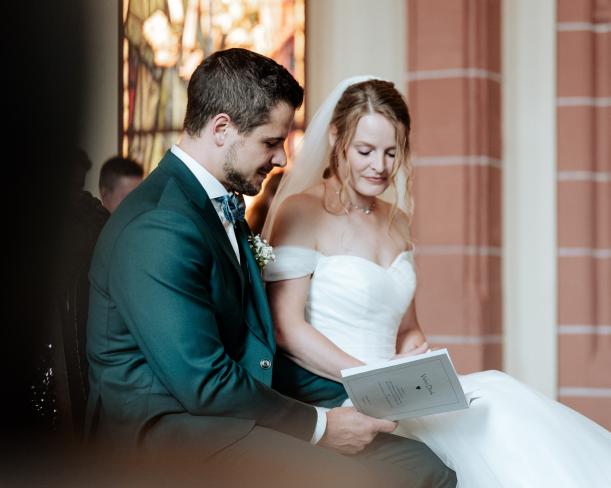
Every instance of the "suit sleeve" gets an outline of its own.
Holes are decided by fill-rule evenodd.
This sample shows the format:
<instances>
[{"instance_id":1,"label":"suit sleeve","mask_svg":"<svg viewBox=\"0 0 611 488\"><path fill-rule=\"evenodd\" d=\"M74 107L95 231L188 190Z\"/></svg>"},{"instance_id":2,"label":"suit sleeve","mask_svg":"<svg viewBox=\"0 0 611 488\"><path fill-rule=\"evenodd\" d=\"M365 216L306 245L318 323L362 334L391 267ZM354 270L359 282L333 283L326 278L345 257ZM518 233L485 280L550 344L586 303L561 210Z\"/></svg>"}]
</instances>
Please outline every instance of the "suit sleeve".
<instances>
[{"instance_id":1,"label":"suit sleeve","mask_svg":"<svg viewBox=\"0 0 611 488\"><path fill-rule=\"evenodd\" d=\"M316 411L313 407L283 395L255 379L242 367L229 357L220 338L214 305L211 298L210 275L213 264L212 251L201 233L189 219L179 213L162 210L153 210L138 217L126 227L116 241L109 270L109 291L130 332L135 338L153 372L167 389L191 415L224 416L251 419L260 425L309 441L316 425Z\"/></svg>"}]
</instances>

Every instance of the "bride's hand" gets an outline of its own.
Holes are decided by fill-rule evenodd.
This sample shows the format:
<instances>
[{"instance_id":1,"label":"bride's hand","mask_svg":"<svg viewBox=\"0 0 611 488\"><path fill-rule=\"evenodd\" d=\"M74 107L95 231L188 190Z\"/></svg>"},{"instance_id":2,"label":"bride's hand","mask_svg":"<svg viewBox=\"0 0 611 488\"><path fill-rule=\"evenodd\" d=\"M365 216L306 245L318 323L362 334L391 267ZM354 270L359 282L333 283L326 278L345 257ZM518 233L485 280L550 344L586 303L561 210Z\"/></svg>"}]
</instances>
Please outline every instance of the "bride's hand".
<instances>
[{"instance_id":1,"label":"bride's hand","mask_svg":"<svg viewBox=\"0 0 611 488\"><path fill-rule=\"evenodd\" d=\"M425 353L431 350L430 349L428 342L425 341L425 342L419 345L408 351L395 354L392 359L397 359L416 355Z\"/></svg>"}]
</instances>

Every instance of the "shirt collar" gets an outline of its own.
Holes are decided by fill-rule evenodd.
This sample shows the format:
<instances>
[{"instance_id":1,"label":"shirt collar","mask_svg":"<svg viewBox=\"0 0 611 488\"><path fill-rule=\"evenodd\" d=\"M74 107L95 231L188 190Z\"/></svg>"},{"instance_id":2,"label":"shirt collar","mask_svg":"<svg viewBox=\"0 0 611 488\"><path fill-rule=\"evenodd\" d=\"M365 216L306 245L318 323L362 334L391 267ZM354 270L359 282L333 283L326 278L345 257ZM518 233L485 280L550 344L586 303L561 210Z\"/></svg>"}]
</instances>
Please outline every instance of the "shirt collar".
<instances>
[{"instance_id":1,"label":"shirt collar","mask_svg":"<svg viewBox=\"0 0 611 488\"><path fill-rule=\"evenodd\" d=\"M215 198L223 196L229 193L225 187L214 176L182 149L175 144L170 149L172 153L182 161L193 174L202 186L211 200Z\"/></svg>"}]
</instances>

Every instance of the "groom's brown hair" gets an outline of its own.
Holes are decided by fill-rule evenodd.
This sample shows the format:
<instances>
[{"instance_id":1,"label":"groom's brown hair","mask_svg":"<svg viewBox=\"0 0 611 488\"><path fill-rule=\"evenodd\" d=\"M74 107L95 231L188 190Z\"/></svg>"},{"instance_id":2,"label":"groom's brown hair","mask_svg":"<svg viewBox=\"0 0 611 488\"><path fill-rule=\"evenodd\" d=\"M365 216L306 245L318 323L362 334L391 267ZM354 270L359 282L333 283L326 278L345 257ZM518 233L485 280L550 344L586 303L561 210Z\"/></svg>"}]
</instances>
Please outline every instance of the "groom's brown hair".
<instances>
[{"instance_id":1,"label":"groom's brown hair","mask_svg":"<svg viewBox=\"0 0 611 488\"><path fill-rule=\"evenodd\" d=\"M248 133L257 127L268 122L270 111L280 102L285 102L295 109L299 108L303 101L303 89L285 68L270 58L242 48L234 48L212 53L195 69L188 86L188 100L183 129L191 136L197 136L210 119L221 112L229 115L240 133Z\"/></svg>"}]
</instances>

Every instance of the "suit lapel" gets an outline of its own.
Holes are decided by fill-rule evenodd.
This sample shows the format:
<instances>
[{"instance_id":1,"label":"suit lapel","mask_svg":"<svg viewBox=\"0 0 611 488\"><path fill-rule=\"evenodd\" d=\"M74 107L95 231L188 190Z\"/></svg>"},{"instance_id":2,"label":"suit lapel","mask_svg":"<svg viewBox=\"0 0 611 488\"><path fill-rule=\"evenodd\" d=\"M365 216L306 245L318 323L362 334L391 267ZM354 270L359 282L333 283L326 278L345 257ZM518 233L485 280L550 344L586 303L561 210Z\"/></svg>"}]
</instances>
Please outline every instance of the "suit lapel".
<instances>
[{"instance_id":1,"label":"suit lapel","mask_svg":"<svg viewBox=\"0 0 611 488\"><path fill-rule=\"evenodd\" d=\"M203 230L214 237L220 250L231 264L239 277L242 289L244 289L244 282L246 278L250 285L246 294L246 321L249 328L261 341L270 345L272 349L275 349L271 317L262 280L258 266L248 244L247 237L250 231L246 222L239 222L235 227L236 235L243 260L244 270L238 261L228 236L208 195L186 165L169 150L160 163L158 169L175 178L198 212L202 217Z\"/></svg>"},{"instance_id":2,"label":"suit lapel","mask_svg":"<svg viewBox=\"0 0 611 488\"><path fill-rule=\"evenodd\" d=\"M204 227L208 234L214 238L218 244L217 248L222 252L232 265L239 277L242 289L244 285L244 276L241 269L233 248L230 242L226 232L210 199L200 183L182 161L174 155L171 151L167 151L166 154L160 163L158 169L168 174L176 179L185 193L189 198L191 203L202 217L204 223Z\"/></svg>"},{"instance_id":3,"label":"suit lapel","mask_svg":"<svg viewBox=\"0 0 611 488\"><path fill-rule=\"evenodd\" d=\"M246 309L247 323L249 327L255 335L269 344L275 350L275 341L273 335L273 329L271 316L264 287L259 268L253 255L247 240L250 234L250 230L246 222L239 222L236 226L236 235L241 251L241 255L244 261L250 286L247 295L247 302Z\"/></svg>"}]
</instances>

